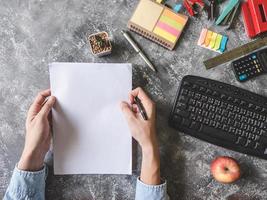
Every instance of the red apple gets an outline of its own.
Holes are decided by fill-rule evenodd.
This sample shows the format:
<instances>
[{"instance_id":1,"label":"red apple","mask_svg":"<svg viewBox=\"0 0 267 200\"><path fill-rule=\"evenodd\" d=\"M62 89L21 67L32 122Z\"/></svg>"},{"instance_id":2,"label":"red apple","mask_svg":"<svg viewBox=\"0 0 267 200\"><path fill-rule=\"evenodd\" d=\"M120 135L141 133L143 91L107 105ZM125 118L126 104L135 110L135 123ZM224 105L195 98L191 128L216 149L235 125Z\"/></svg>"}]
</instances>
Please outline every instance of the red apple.
<instances>
[{"instance_id":1,"label":"red apple","mask_svg":"<svg viewBox=\"0 0 267 200\"><path fill-rule=\"evenodd\" d=\"M234 182L240 178L241 172L239 165L236 160L230 157L226 156L220 156L218 157L212 161L210 168L211 168L211 172L213 176L218 182L225 183L230 183Z\"/></svg>"}]
</instances>

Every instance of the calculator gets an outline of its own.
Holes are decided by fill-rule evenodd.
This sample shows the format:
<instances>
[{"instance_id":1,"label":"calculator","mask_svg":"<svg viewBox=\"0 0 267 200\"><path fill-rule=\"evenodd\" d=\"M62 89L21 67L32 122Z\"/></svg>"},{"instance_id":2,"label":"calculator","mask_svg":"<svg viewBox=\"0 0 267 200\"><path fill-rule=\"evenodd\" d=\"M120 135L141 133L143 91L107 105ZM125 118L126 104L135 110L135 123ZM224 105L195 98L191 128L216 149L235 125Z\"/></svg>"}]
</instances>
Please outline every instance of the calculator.
<instances>
[{"instance_id":1,"label":"calculator","mask_svg":"<svg viewBox=\"0 0 267 200\"><path fill-rule=\"evenodd\" d=\"M236 77L240 82L244 82L262 74L267 73L267 48L265 48L265 49L257 51L232 62L232 67L236 76Z\"/></svg>"}]
</instances>

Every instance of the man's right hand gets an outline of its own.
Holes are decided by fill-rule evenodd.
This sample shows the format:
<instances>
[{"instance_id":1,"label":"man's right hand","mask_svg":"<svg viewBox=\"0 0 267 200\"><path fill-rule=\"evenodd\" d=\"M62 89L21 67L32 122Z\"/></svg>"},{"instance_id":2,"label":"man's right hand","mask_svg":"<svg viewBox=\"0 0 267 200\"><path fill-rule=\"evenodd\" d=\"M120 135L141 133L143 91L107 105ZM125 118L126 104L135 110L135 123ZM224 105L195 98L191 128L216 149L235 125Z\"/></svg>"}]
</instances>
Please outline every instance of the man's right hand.
<instances>
[{"instance_id":1,"label":"man's right hand","mask_svg":"<svg viewBox=\"0 0 267 200\"><path fill-rule=\"evenodd\" d=\"M156 108L155 104L146 94L140 87L138 87L132 91L129 95L129 102L131 103L123 102L121 104L121 108L128 123L131 132L133 137L140 145L142 149L143 158L142 158L141 181L147 184L155 185L160 184L160 164L159 153L156 135ZM134 97L136 96L140 99L147 114L148 120L143 119L137 106L134 101Z\"/></svg>"}]
</instances>

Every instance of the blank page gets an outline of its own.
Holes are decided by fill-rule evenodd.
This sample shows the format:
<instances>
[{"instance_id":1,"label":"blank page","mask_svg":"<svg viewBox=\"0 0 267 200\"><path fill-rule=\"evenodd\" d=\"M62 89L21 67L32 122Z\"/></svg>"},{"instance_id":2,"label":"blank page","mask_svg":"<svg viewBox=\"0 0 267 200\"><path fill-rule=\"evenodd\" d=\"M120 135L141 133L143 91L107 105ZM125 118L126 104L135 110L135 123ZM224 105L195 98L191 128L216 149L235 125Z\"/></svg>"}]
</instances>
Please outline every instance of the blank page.
<instances>
[{"instance_id":1,"label":"blank page","mask_svg":"<svg viewBox=\"0 0 267 200\"><path fill-rule=\"evenodd\" d=\"M125 119L124 118L119 105L122 100L127 101L128 95L132 88L132 68L131 64L65 63L52 63L49 68L50 72L50 81L52 94L56 97L57 101L52 111L53 127L54 172L56 174L131 174L132 168L132 139Z\"/></svg>"}]
</instances>

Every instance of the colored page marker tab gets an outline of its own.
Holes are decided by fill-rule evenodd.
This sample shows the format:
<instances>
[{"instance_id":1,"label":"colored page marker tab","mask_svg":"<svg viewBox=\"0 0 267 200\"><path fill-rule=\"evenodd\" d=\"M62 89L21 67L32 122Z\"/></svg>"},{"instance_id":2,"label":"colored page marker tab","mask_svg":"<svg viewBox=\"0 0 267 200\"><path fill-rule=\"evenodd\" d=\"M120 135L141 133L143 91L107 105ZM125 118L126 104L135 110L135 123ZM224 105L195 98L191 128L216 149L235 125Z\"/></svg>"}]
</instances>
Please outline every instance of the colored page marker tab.
<instances>
[{"instance_id":1,"label":"colored page marker tab","mask_svg":"<svg viewBox=\"0 0 267 200\"><path fill-rule=\"evenodd\" d=\"M228 37L227 36L223 36L220 47L219 51L222 53L225 51L227 42L228 41Z\"/></svg>"},{"instance_id":2,"label":"colored page marker tab","mask_svg":"<svg viewBox=\"0 0 267 200\"><path fill-rule=\"evenodd\" d=\"M215 45L213 49L216 51L220 49L221 42L223 37L221 34L218 34L216 40Z\"/></svg>"},{"instance_id":3,"label":"colored page marker tab","mask_svg":"<svg viewBox=\"0 0 267 200\"><path fill-rule=\"evenodd\" d=\"M205 42L205 46L208 47L211 40L212 34L213 32L208 30L207 34L206 35Z\"/></svg>"},{"instance_id":4,"label":"colored page marker tab","mask_svg":"<svg viewBox=\"0 0 267 200\"><path fill-rule=\"evenodd\" d=\"M181 9L182 8L182 4L176 4L173 9L174 11L174 12L178 13Z\"/></svg>"},{"instance_id":5,"label":"colored page marker tab","mask_svg":"<svg viewBox=\"0 0 267 200\"><path fill-rule=\"evenodd\" d=\"M198 46L199 44L200 46L204 44L206 36L206 35L208 31L207 29L202 29L198 42Z\"/></svg>"},{"instance_id":6,"label":"colored page marker tab","mask_svg":"<svg viewBox=\"0 0 267 200\"><path fill-rule=\"evenodd\" d=\"M214 32L213 31L212 35L209 46L210 49L213 49L215 45L217 36L218 34Z\"/></svg>"}]
</instances>

